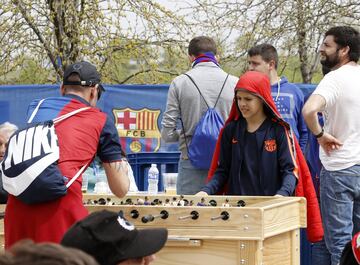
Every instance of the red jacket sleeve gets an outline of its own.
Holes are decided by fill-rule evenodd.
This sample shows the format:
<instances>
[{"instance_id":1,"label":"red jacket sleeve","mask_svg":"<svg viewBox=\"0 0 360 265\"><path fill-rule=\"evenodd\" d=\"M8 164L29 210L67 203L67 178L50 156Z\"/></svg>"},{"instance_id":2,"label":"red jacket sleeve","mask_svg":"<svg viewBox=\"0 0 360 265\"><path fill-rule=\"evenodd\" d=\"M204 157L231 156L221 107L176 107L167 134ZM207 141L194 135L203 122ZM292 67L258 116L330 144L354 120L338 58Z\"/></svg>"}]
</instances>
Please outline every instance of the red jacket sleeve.
<instances>
[{"instance_id":1,"label":"red jacket sleeve","mask_svg":"<svg viewBox=\"0 0 360 265\"><path fill-rule=\"evenodd\" d=\"M307 237L310 242L316 242L322 239L324 234L320 212L319 205L310 172L307 165L306 161L302 153L299 144L295 139L296 148L297 160L299 168L299 177L298 184L295 191L295 195L298 196L305 197L307 201Z\"/></svg>"}]
</instances>

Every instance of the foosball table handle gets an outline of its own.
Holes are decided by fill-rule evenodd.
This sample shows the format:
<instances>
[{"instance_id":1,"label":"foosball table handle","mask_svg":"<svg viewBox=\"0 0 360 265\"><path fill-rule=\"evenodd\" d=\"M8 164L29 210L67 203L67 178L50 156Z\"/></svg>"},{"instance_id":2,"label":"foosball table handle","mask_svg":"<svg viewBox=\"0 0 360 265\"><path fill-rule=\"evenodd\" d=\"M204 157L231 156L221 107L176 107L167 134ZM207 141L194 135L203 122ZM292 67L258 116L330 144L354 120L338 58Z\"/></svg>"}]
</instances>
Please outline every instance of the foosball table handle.
<instances>
[{"instance_id":1,"label":"foosball table handle","mask_svg":"<svg viewBox=\"0 0 360 265\"><path fill-rule=\"evenodd\" d=\"M192 211L190 214L190 215L178 217L178 220L185 220L190 218L194 220L198 219L199 217L199 213L196 211Z\"/></svg>"},{"instance_id":2,"label":"foosball table handle","mask_svg":"<svg viewBox=\"0 0 360 265\"><path fill-rule=\"evenodd\" d=\"M222 211L220 215L215 217L211 217L211 219L212 221L220 219L224 220L228 220L230 217L229 213L225 211Z\"/></svg>"},{"instance_id":3,"label":"foosball table handle","mask_svg":"<svg viewBox=\"0 0 360 265\"><path fill-rule=\"evenodd\" d=\"M158 218L167 219L169 215L167 211L166 210L162 210L159 215L152 215L150 214L142 217L142 219L141 219L143 223L146 223L151 222Z\"/></svg>"},{"instance_id":4,"label":"foosball table handle","mask_svg":"<svg viewBox=\"0 0 360 265\"><path fill-rule=\"evenodd\" d=\"M139 217L139 212L138 211L134 209L134 211L133 209L130 213L131 218L136 219Z\"/></svg>"}]
</instances>

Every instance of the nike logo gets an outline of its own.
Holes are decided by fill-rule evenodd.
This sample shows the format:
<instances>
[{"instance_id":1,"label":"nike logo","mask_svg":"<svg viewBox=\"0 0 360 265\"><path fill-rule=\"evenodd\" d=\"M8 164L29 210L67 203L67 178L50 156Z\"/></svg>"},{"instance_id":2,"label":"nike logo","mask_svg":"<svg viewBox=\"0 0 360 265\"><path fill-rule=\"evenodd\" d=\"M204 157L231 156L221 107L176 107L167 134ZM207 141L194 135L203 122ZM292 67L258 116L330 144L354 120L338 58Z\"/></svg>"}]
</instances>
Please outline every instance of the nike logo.
<instances>
[{"instance_id":1,"label":"nike logo","mask_svg":"<svg viewBox=\"0 0 360 265\"><path fill-rule=\"evenodd\" d=\"M6 191L15 196L19 195L26 190L26 189L46 168L50 165L59 159L59 149L57 149L43 157L39 160L27 168L20 174L15 177L7 177L3 167L2 169L3 173L2 174L3 186Z\"/></svg>"},{"instance_id":2,"label":"nike logo","mask_svg":"<svg viewBox=\"0 0 360 265\"><path fill-rule=\"evenodd\" d=\"M12 166L11 163L12 160L15 166L20 163L37 157L41 155L41 149L46 154L56 151L59 149L57 142L58 139L56 135L54 126L50 127L46 125L41 124L34 127L32 127L23 130L11 137L9 141L7 156L4 163L6 170Z\"/></svg>"},{"instance_id":3,"label":"nike logo","mask_svg":"<svg viewBox=\"0 0 360 265\"><path fill-rule=\"evenodd\" d=\"M238 140L237 140L233 138L232 139L232 144L234 144L238 143Z\"/></svg>"}]
</instances>

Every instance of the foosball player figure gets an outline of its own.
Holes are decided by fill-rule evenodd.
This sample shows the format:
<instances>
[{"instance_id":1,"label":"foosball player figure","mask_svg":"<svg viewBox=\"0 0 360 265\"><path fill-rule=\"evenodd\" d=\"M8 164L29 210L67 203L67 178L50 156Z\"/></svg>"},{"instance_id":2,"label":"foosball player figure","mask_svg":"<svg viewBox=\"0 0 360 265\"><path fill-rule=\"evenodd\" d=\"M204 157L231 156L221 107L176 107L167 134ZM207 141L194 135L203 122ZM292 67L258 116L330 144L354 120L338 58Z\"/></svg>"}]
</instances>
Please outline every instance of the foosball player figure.
<instances>
[{"instance_id":1,"label":"foosball player figure","mask_svg":"<svg viewBox=\"0 0 360 265\"><path fill-rule=\"evenodd\" d=\"M166 198L164 205L165 206L171 206L170 199Z\"/></svg>"},{"instance_id":2,"label":"foosball player figure","mask_svg":"<svg viewBox=\"0 0 360 265\"><path fill-rule=\"evenodd\" d=\"M205 199L203 198L201 198L201 201L197 203L197 206L206 206Z\"/></svg>"},{"instance_id":3,"label":"foosball player figure","mask_svg":"<svg viewBox=\"0 0 360 265\"><path fill-rule=\"evenodd\" d=\"M173 197L172 201L171 205L172 203L172 206L177 206L178 202L176 197Z\"/></svg>"},{"instance_id":4,"label":"foosball player figure","mask_svg":"<svg viewBox=\"0 0 360 265\"><path fill-rule=\"evenodd\" d=\"M151 204L152 205L162 205L162 201L157 198L155 198Z\"/></svg>"},{"instance_id":5,"label":"foosball player figure","mask_svg":"<svg viewBox=\"0 0 360 265\"><path fill-rule=\"evenodd\" d=\"M94 205L94 204L93 200L90 199L89 198L85 204L86 205Z\"/></svg>"},{"instance_id":6,"label":"foosball player figure","mask_svg":"<svg viewBox=\"0 0 360 265\"><path fill-rule=\"evenodd\" d=\"M141 198L137 198L137 202L136 205L144 205L144 200Z\"/></svg>"},{"instance_id":7,"label":"foosball player figure","mask_svg":"<svg viewBox=\"0 0 360 265\"><path fill-rule=\"evenodd\" d=\"M246 205L245 201L241 200L240 199L237 203L237 206L240 207L245 207Z\"/></svg>"},{"instance_id":8,"label":"foosball player figure","mask_svg":"<svg viewBox=\"0 0 360 265\"><path fill-rule=\"evenodd\" d=\"M227 197L222 205L222 207L230 207L229 200Z\"/></svg>"},{"instance_id":9,"label":"foosball player figure","mask_svg":"<svg viewBox=\"0 0 360 265\"><path fill-rule=\"evenodd\" d=\"M189 201L186 199L182 200L184 201L184 206L189 206Z\"/></svg>"},{"instance_id":10,"label":"foosball player figure","mask_svg":"<svg viewBox=\"0 0 360 265\"><path fill-rule=\"evenodd\" d=\"M145 198L144 205L150 205L151 204L148 197L146 195Z\"/></svg>"},{"instance_id":11,"label":"foosball player figure","mask_svg":"<svg viewBox=\"0 0 360 265\"><path fill-rule=\"evenodd\" d=\"M106 200L104 198L100 198L98 201L98 204L101 205L106 205Z\"/></svg>"},{"instance_id":12,"label":"foosball player figure","mask_svg":"<svg viewBox=\"0 0 360 265\"><path fill-rule=\"evenodd\" d=\"M193 200L190 200L189 205L189 206L193 206L194 204Z\"/></svg>"},{"instance_id":13,"label":"foosball player figure","mask_svg":"<svg viewBox=\"0 0 360 265\"><path fill-rule=\"evenodd\" d=\"M216 207L217 205L217 204L216 200L213 200L213 199L209 201L208 206Z\"/></svg>"},{"instance_id":14,"label":"foosball player figure","mask_svg":"<svg viewBox=\"0 0 360 265\"><path fill-rule=\"evenodd\" d=\"M177 206L184 206L185 205L184 196L185 195L180 195L180 198L178 202Z\"/></svg>"},{"instance_id":15,"label":"foosball player figure","mask_svg":"<svg viewBox=\"0 0 360 265\"><path fill-rule=\"evenodd\" d=\"M106 201L107 201L107 205L115 205L115 203L111 201L111 198L107 198Z\"/></svg>"},{"instance_id":16,"label":"foosball player figure","mask_svg":"<svg viewBox=\"0 0 360 265\"><path fill-rule=\"evenodd\" d=\"M125 204L128 205L133 205L132 199L131 198L127 198L129 199L126 199Z\"/></svg>"}]
</instances>

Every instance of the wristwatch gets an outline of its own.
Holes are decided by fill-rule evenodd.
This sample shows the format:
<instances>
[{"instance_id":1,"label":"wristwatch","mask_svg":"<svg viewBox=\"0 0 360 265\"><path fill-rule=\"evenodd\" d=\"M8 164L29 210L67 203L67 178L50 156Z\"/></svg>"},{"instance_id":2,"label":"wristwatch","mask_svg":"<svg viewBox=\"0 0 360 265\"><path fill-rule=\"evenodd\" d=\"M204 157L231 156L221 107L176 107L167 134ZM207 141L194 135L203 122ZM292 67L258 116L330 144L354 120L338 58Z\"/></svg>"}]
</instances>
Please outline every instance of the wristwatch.
<instances>
[{"instance_id":1,"label":"wristwatch","mask_svg":"<svg viewBox=\"0 0 360 265\"><path fill-rule=\"evenodd\" d=\"M320 133L315 135L315 138L319 138L323 136L324 132L324 128L322 126L321 131Z\"/></svg>"}]
</instances>

